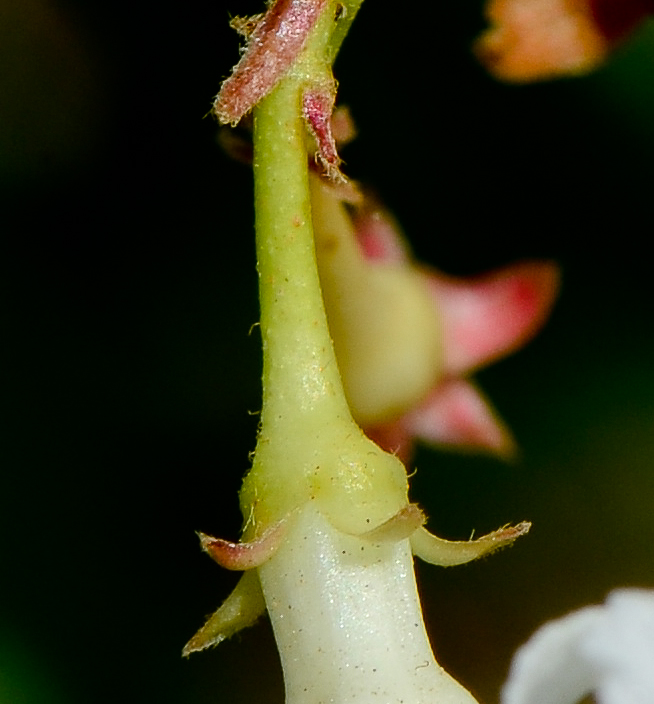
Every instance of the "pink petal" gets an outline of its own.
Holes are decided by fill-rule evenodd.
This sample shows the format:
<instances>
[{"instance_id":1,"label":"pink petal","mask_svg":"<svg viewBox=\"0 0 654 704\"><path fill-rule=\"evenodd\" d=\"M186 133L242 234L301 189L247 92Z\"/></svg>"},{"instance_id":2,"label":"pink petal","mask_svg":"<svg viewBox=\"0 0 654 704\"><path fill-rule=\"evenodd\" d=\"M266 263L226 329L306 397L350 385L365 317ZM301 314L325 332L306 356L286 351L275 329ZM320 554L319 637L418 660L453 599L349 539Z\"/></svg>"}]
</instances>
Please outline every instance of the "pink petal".
<instances>
[{"instance_id":1,"label":"pink petal","mask_svg":"<svg viewBox=\"0 0 654 704\"><path fill-rule=\"evenodd\" d=\"M365 201L365 205L354 213L353 218L357 239L367 259L389 263L399 263L409 261L409 248L401 232L399 225L391 215L375 203L373 198L368 197Z\"/></svg>"},{"instance_id":2,"label":"pink petal","mask_svg":"<svg viewBox=\"0 0 654 704\"><path fill-rule=\"evenodd\" d=\"M489 450L502 456L509 457L515 453L515 445L511 435L494 413L489 405L472 383L462 379L451 379L441 383L418 409L407 414L402 420L403 425L411 436L420 438L429 443Z\"/></svg>"},{"instance_id":3,"label":"pink petal","mask_svg":"<svg viewBox=\"0 0 654 704\"><path fill-rule=\"evenodd\" d=\"M448 375L457 375L493 361L516 350L535 334L547 318L559 289L559 268L552 262L524 262L469 282L450 279L441 275L429 276L429 283L437 304L444 316L445 367Z\"/></svg>"}]
</instances>

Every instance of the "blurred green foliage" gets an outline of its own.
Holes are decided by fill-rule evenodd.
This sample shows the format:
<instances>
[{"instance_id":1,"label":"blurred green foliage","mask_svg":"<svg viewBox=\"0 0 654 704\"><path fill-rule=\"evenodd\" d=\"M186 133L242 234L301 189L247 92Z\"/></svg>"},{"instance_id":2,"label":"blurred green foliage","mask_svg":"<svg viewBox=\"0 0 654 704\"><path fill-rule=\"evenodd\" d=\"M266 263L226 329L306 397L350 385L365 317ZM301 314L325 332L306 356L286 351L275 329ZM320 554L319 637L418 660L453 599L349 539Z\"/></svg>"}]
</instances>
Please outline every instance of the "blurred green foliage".
<instances>
[{"instance_id":1,"label":"blurred green foliage","mask_svg":"<svg viewBox=\"0 0 654 704\"><path fill-rule=\"evenodd\" d=\"M47 663L37 661L21 641L20 634L14 634L10 638L5 631L0 642L0 702L14 704L30 704L37 702L44 704L64 704L66 700L64 693L65 688L57 673L52 671Z\"/></svg>"}]
</instances>

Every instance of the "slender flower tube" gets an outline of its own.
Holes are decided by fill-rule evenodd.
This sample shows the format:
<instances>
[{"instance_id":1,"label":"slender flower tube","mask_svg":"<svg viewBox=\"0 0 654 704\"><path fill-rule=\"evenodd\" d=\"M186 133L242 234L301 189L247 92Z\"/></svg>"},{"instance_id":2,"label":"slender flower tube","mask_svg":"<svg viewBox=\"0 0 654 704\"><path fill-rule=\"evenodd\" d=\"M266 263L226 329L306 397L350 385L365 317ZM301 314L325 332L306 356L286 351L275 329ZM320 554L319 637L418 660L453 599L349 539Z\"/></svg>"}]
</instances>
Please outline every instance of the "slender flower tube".
<instances>
[{"instance_id":1,"label":"slender flower tube","mask_svg":"<svg viewBox=\"0 0 654 704\"><path fill-rule=\"evenodd\" d=\"M324 702L367 704L474 704L475 700L436 663L426 636L414 578L410 541L376 543L337 531L310 503L297 516L290 536L275 556L260 569L261 584L268 599L269 609L284 669L288 704L317 704Z\"/></svg>"}]
</instances>

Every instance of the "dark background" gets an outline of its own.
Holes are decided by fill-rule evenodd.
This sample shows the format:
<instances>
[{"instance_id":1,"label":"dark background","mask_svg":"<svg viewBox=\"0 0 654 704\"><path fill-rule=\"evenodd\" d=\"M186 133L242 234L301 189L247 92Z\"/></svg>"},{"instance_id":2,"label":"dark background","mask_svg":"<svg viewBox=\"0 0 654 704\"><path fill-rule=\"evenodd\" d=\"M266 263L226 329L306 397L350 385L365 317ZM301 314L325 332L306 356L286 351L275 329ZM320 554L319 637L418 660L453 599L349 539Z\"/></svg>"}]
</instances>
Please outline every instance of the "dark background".
<instances>
[{"instance_id":1,"label":"dark background","mask_svg":"<svg viewBox=\"0 0 654 704\"><path fill-rule=\"evenodd\" d=\"M260 391L258 337L247 333L257 318L250 169L227 160L216 143L217 126L205 113L238 53L238 39L227 25L229 15L260 11L255 1L162 3L65 0L0 0L0 357L1 381L0 590L0 700L9 704L97 704L147 701L162 704L282 704L281 672L266 620L213 651L182 662L180 648L237 581L200 554L194 530L236 538L240 523L236 494L254 444ZM563 266L562 294L547 329L524 351L477 376L522 445L521 460L511 467L491 459L420 450L412 495L430 512L432 529L449 538L466 538L512 521L533 520L533 533L511 550L481 563L450 570L418 565L426 616L439 660L487 704L495 703L513 651L539 623L626 585L654 586L654 343L650 249L654 147L654 33L648 27L592 78L514 88L493 82L474 61L469 46L484 24L480 2L433 4L419 11L370 2L364 6L337 64L342 102L349 104L361 135L344 153L351 176L373 183L401 220L419 257L452 274L471 274L526 257L554 258Z\"/></svg>"}]
</instances>

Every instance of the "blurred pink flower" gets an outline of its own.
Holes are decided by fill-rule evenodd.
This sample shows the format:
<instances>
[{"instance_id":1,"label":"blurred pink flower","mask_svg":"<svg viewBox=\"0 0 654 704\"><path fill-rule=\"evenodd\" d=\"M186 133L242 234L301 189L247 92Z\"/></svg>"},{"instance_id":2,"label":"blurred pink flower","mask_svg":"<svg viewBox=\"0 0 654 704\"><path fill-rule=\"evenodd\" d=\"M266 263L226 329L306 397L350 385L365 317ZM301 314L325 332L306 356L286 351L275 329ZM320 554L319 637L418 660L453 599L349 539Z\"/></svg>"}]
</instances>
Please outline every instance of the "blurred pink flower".
<instances>
[{"instance_id":1,"label":"blurred pink flower","mask_svg":"<svg viewBox=\"0 0 654 704\"><path fill-rule=\"evenodd\" d=\"M426 283L434 308L434 318L441 318L443 353L442 367L434 384L419 404L387 422L364 427L365 432L385 449L395 452L405 461L409 459L416 439L430 444L466 447L488 451L510 457L516 448L512 436L468 376L475 370L515 351L536 334L548 317L559 288L559 269L555 263L530 261L514 264L487 275L466 279L453 278L430 268L420 268L410 260L408 248L392 219L379 209L362 207L354 218L358 241L370 263L395 263L415 268Z\"/></svg>"},{"instance_id":2,"label":"blurred pink flower","mask_svg":"<svg viewBox=\"0 0 654 704\"><path fill-rule=\"evenodd\" d=\"M481 36L476 45L476 53L492 74L503 80L519 82L547 79L589 72L605 59L608 53L650 14L654 11L653 0L489 0L485 12L492 26Z\"/></svg>"}]
</instances>

